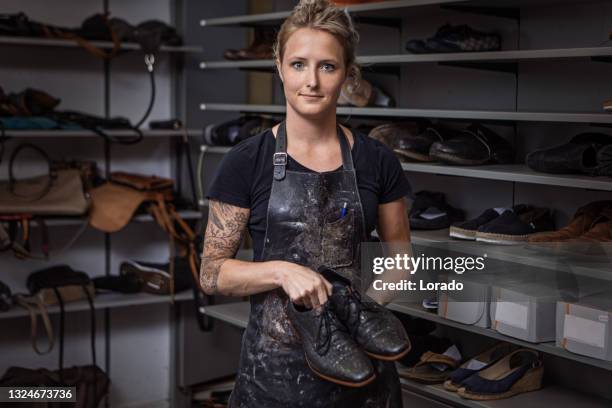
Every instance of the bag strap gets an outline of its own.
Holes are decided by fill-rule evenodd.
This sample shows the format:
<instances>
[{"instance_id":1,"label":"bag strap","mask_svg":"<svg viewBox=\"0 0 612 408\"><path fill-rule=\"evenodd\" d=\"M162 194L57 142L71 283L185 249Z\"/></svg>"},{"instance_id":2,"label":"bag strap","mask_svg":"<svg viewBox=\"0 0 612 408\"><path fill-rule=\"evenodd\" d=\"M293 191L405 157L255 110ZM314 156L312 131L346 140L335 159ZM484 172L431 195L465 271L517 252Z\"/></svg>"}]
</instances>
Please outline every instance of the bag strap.
<instances>
[{"instance_id":1,"label":"bag strap","mask_svg":"<svg viewBox=\"0 0 612 408\"><path fill-rule=\"evenodd\" d=\"M29 143L23 143L13 150L9 160L9 166L8 170L9 180L9 192L15 196L23 198L30 198L30 201L35 201L40 199L46 195L50 190L54 181L57 176L57 174L53 171L51 161L46 152L39 147ZM48 168L48 180L45 186L41 192L33 197L24 196L20 195L15 192L15 186L17 181L14 175L14 167L15 161L20 152L21 152L27 149L33 150L38 153L46 161Z\"/></svg>"},{"instance_id":2,"label":"bag strap","mask_svg":"<svg viewBox=\"0 0 612 408\"><path fill-rule=\"evenodd\" d=\"M53 290L57 298L60 310L60 331L59 354L59 368L60 382L64 384L63 369L64 347L65 325L65 313L64 302L60 292L57 287L52 287Z\"/></svg>"},{"instance_id":3,"label":"bag strap","mask_svg":"<svg viewBox=\"0 0 612 408\"><path fill-rule=\"evenodd\" d=\"M31 338L32 346L35 352L40 355L48 354L54 347L55 340L51 323L48 313L45 307L37 296L26 297L18 294L14 296L14 298L18 305L19 305L27 310L30 316L31 324ZM48 340L48 346L46 350L42 351L39 349L37 341L38 334L37 315L37 311L34 307L38 308Z\"/></svg>"}]
</instances>

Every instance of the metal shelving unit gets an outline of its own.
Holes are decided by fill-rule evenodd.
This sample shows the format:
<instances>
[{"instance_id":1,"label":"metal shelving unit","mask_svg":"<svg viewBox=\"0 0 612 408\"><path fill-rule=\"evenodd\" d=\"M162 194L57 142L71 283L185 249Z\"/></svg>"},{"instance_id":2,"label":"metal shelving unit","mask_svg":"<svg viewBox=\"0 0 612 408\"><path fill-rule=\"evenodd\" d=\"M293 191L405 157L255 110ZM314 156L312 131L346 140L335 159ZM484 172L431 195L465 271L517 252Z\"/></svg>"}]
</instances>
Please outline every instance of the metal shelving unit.
<instances>
[{"instance_id":1,"label":"metal shelving unit","mask_svg":"<svg viewBox=\"0 0 612 408\"><path fill-rule=\"evenodd\" d=\"M88 129L78 130L64 130L56 129L42 130L6 130L4 134L8 137L22 138L55 137L73 137L77 138L86 137L101 137ZM179 130L143 130L142 131L144 138L173 137L181 137L185 134L190 137L196 137L201 135L202 131L197 129ZM104 130L104 133L111 137L128 137L132 138L136 135L134 131L125 129L127 130Z\"/></svg>"},{"instance_id":2,"label":"metal shelving unit","mask_svg":"<svg viewBox=\"0 0 612 408\"><path fill-rule=\"evenodd\" d=\"M56 217L52 218L45 219L46 226L60 227L61 226L74 226L81 225L86 222L86 218L76 217ZM201 213L196 211L178 211L178 213L183 219L190 220L197 219L201 218ZM153 217L148 214L140 214L134 216L130 222L150 222L154 221ZM37 224L34 223L34 228Z\"/></svg>"},{"instance_id":3,"label":"metal shelving unit","mask_svg":"<svg viewBox=\"0 0 612 408\"><path fill-rule=\"evenodd\" d=\"M64 39L43 38L33 37L22 37L0 36L0 45L32 46L51 47L82 48L75 41ZM195 45L169 46L164 45L160 47L160 52L171 53L201 53L204 47ZM133 43L125 42L121 44L121 51L133 51L141 49L139 44ZM107 49L112 49L114 45L112 42L102 41L91 41L90 43L98 48Z\"/></svg>"},{"instance_id":4,"label":"metal shelving unit","mask_svg":"<svg viewBox=\"0 0 612 408\"><path fill-rule=\"evenodd\" d=\"M98 294L93 298L96 310L124 307L165 303L171 303L172 297L169 295L155 295L144 293L133 294L112 293ZM0 313L0 319L20 318L29 315L28 311L16 305L10 310L6 312ZM89 303L85 300L67 303L64 308L66 312L89 311ZM193 291L183 291L174 295L175 302L193 300ZM48 314L58 314L60 310L58 305L47 307Z\"/></svg>"},{"instance_id":5,"label":"metal shelving unit","mask_svg":"<svg viewBox=\"0 0 612 408\"><path fill-rule=\"evenodd\" d=\"M472 110L411 109L403 108L379 108L337 107L337 115L382 118L422 118L455 119L519 122L542 122L603 124L608 125L612 124L612 115L603 113L523 112L507 111ZM286 108L281 105L265 105L222 103L200 103L200 109L207 111L219 111L253 113L283 114Z\"/></svg>"},{"instance_id":6,"label":"metal shelving unit","mask_svg":"<svg viewBox=\"0 0 612 408\"><path fill-rule=\"evenodd\" d=\"M395 65L419 63L458 62L512 62L546 60L564 60L587 59L612 56L612 47L593 47L589 48L548 49L538 50L518 50L471 53L452 53L419 55L411 54L402 54L359 56L356 61L363 66L386 65ZM200 69L241 69L274 68L274 60L252 60L250 61L204 61L200 63Z\"/></svg>"}]
</instances>

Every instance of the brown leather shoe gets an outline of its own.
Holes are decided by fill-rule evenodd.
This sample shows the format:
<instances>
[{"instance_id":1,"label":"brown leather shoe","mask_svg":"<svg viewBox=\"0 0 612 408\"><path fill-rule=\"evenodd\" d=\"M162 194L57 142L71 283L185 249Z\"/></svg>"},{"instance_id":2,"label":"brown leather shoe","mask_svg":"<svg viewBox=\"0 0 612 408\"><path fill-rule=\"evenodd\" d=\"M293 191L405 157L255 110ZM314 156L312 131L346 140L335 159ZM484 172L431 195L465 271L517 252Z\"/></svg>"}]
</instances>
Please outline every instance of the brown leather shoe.
<instances>
[{"instance_id":1,"label":"brown leather shoe","mask_svg":"<svg viewBox=\"0 0 612 408\"><path fill-rule=\"evenodd\" d=\"M269 59L273 59L273 49L272 49L275 38L275 32L271 29L256 29L252 43L248 47L239 50L233 49L227 49L224 53L224 58L230 60L248 60Z\"/></svg>"},{"instance_id":2,"label":"brown leather shoe","mask_svg":"<svg viewBox=\"0 0 612 408\"><path fill-rule=\"evenodd\" d=\"M579 237L574 239L568 240L566 244L569 252L580 255L591 257L601 257L607 259L612 259L612 207L602 211L600 216L594 221L590 229Z\"/></svg>"},{"instance_id":3,"label":"brown leather shoe","mask_svg":"<svg viewBox=\"0 0 612 408\"><path fill-rule=\"evenodd\" d=\"M577 238L586 233L604 210L612 208L612 201L604 200L590 203L578 209L573 218L568 225L561 229L554 231L535 234L529 237L528 241L530 244L541 243L550 243L561 242Z\"/></svg>"}]
</instances>

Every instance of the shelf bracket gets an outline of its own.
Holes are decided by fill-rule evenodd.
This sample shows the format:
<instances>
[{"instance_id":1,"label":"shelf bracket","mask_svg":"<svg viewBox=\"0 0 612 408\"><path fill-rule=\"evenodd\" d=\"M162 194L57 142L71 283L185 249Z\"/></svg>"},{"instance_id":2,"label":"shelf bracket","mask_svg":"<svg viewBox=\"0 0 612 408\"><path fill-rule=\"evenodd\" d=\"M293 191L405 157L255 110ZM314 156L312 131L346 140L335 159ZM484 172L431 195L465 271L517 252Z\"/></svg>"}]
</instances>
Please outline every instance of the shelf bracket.
<instances>
[{"instance_id":1,"label":"shelf bracket","mask_svg":"<svg viewBox=\"0 0 612 408\"><path fill-rule=\"evenodd\" d=\"M520 9L518 8L489 7L479 6L446 5L445 5L441 5L440 8L443 9L466 13L476 14L510 19L520 21Z\"/></svg>"},{"instance_id":2,"label":"shelf bracket","mask_svg":"<svg viewBox=\"0 0 612 408\"><path fill-rule=\"evenodd\" d=\"M438 65L442 66L446 66L472 69L483 70L515 74L517 73L517 63L509 62L511 63L500 63L478 62L438 62Z\"/></svg>"}]
</instances>

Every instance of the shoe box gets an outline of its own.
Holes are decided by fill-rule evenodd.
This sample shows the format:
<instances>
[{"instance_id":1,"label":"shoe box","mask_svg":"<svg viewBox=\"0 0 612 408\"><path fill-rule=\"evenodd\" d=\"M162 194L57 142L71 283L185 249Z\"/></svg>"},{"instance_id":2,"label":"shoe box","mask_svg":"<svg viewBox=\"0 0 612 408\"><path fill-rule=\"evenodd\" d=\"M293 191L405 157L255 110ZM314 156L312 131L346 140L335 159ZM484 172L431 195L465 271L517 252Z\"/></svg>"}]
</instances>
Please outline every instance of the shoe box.
<instances>
[{"instance_id":1,"label":"shoe box","mask_svg":"<svg viewBox=\"0 0 612 408\"><path fill-rule=\"evenodd\" d=\"M575 288L559 288L557 282L569 281L550 271L537 270L537 279L518 282L496 282L492 288L491 310L492 328L502 334L534 343L556 341L556 323L557 303L567 297L575 298L579 292L580 298L602 292L606 288L601 286L601 281L596 279L581 279Z\"/></svg>"},{"instance_id":2,"label":"shoe box","mask_svg":"<svg viewBox=\"0 0 612 408\"><path fill-rule=\"evenodd\" d=\"M531 279L531 274L522 271L510 270L506 267L496 268L487 267L486 271L464 273L460 275L447 275L446 279L460 282L464 285L462 291L438 291L438 298L439 302L438 309L438 315L447 319L470 325L486 328L491 328L491 305L493 285L503 283L508 284L524 282Z\"/></svg>"},{"instance_id":3,"label":"shoe box","mask_svg":"<svg viewBox=\"0 0 612 408\"><path fill-rule=\"evenodd\" d=\"M612 361L612 291L585 297L576 302L558 301L556 305L556 345L574 353L608 361Z\"/></svg>"}]
</instances>

